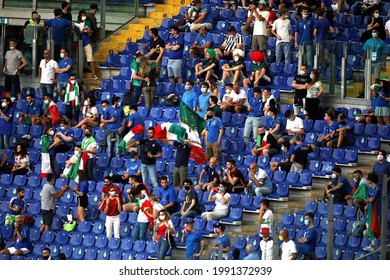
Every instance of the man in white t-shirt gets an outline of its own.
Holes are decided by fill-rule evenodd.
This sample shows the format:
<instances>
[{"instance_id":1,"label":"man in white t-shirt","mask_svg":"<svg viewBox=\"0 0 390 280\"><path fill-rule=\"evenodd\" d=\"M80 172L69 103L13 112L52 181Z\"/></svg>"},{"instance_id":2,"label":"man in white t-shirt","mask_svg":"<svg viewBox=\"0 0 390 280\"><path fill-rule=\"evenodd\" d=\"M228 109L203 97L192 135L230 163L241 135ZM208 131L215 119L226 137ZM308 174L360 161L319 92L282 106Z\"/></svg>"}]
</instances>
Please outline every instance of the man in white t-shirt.
<instances>
[{"instance_id":1,"label":"man in white t-shirt","mask_svg":"<svg viewBox=\"0 0 390 280\"><path fill-rule=\"evenodd\" d=\"M58 65L56 61L52 59L51 58L51 54L50 50L46 49L44 51L44 59L41 60L38 71L40 78L40 90L41 98L42 98L47 95L53 95L54 87L55 72L56 68Z\"/></svg>"},{"instance_id":2,"label":"man in white t-shirt","mask_svg":"<svg viewBox=\"0 0 390 280\"><path fill-rule=\"evenodd\" d=\"M240 85L238 83L232 84L230 84L226 85L226 89L231 91L226 93L223 97L221 105L221 109L224 111L228 111L234 113L243 113L247 112L248 104L249 106L247 95L245 90L241 89Z\"/></svg>"},{"instance_id":3,"label":"man in white t-shirt","mask_svg":"<svg viewBox=\"0 0 390 280\"><path fill-rule=\"evenodd\" d=\"M390 18L385 24L386 37L390 37Z\"/></svg>"},{"instance_id":4,"label":"man in white t-shirt","mask_svg":"<svg viewBox=\"0 0 390 280\"><path fill-rule=\"evenodd\" d=\"M282 8L279 12L280 16L276 21L275 19L272 29L272 34L277 38L276 45L276 62L282 62L282 52L284 53L285 59L285 63L290 63L290 44L291 38L290 21L288 18L288 9Z\"/></svg>"},{"instance_id":5,"label":"man in white t-shirt","mask_svg":"<svg viewBox=\"0 0 390 280\"><path fill-rule=\"evenodd\" d=\"M297 134L303 135L305 133L304 129L303 120L299 117L295 115L294 114L291 110L286 110L285 114L285 118L287 119L285 131L288 134L278 139L278 143L281 144L285 143L289 141L292 146L294 143L294 136Z\"/></svg>"},{"instance_id":6,"label":"man in white t-shirt","mask_svg":"<svg viewBox=\"0 0 390 280\"><path fill-rule=\"evenodd\" d=\"M280 232L279 239L283 241L282 245L281 246L282 253L281 254L281 260L296 260L297 258L297 250L294 241L289 238L289 233L287 229L282 229Z\"/></svg>"},{"instance_id":7,"label":"man in white t-shirt","mask_svg":"<svg viewBox=\"0 0 390 280\"><path fill-rule=\"evenodd\" d=\"M269 234L272 238L273 228L273 213L271 209L270 208L270 201L266 199L263 199L260 204L259 216L259 220L261 224L261 228L265 227L269 227Z\"/></svg>"},{"instance_id":8,"label":"man in white t-shirt","mask_svg":"<svg viewBox=\"0 0 390 280\"><path fill-rule=\"evenodd\" d=\"M251 193L256 195L257 196L263 196L272 193L273 189L273 185L267 174L263 169L259 168L255 161L254 162L250 164L249 182L245 188L245 193Z\"/></svg>"}]
</instances>

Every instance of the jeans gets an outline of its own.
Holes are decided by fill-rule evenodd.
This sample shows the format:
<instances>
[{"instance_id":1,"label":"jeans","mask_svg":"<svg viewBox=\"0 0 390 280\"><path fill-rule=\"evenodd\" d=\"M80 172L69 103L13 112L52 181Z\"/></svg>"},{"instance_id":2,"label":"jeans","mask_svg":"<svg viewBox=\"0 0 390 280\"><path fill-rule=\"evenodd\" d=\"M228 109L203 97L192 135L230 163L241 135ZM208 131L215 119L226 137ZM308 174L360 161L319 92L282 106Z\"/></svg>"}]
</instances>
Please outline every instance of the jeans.
<instances>
[{"instance_id":1,"label":"jeans","mask_svg":"<svg viewBox=\"0 0 390 280\"><path fill-rule=\"evenodd\" d=\"M250 187L249 192L256 195L257 196L263 196L269 194L273 192L273 186L271 181L268 181L260 187L257 187L255 183L253 183L251 189Z\"/></svg>"},{"instance_id":2,"label":"jeans","mask_svg":"<svg viewBox=\"0 0 390 280\"><path fill-rule=\"evenodd\" d=\"M155 96L156 90L157 92L157 87L153 86L149 86L147 87L143 87L142 90L144 97L145 101L145 105L149 110L154 107Z\"/></svg>"},{"instance_id":3,"label":"jeans","mask_svg":"<svg viewBox=\"0 0 390 280\"><path fill-rule=\"evenodd\" d=\"M11 148L9 146L9 142L10 136L8 135L0 135L0 149L7 149Z\"/></svg>"},{"instance_id":4,"label":"jeans","mask_svg":"<svg viewBox=\"0 0 390 280\"><path fill-rule=\"evenodd\" d=\"M133 86L133 90L131 94L130 105L138 106L137 105L142 92L142 87L140 86Z\"/></svg>"},{"instance_id":5,"label":"jeans","mask_svg":"<svg viewBox=\"0 0 390 280\"><path fill-rule=\"evenodd\" d=\"M307 69L312 69L313 63L313 47L312 42L304 42L302 46L301 44L299 47L299 52L301 53L302 57L302 64L306 65L309 68Z\"/></svg>"},{"instance_id":6,"label":"jeans","mask_svg":"<svg viewBox=\"0 0 390 280\"><path fill-rule=\"evenodd\" d=\"M137 221L135 225L134 233L133 235L134 241L139 240L147 240L147 238L146 234L149 227L149 222L139 222Z\"/></svg>"},{"instance_id":7,"label":"jeans","mask_svg":"<svg viewBox=\"0 0 390 280\"><path fill-rule=\"evenodd\" d=\"M115 151L116 157L119 157L120 155L120 151L118 147L119 141L120 136L119 136L118 132L111 132L107 137L107 153L110 158L112 155L112 153L113 141L111 141L112 135L115 134L116 141L115 142Z\"/></svg>"},{"instance_id":8,"label":"jeans","mask_svg":"<svg viewBox=\"0 0 390 280\"><path fill-rule=\"evenodd\" d=\"M157 252L158 260L164 260L165 257L168 251L170 246L169 245L168 241L161 236L158 239L157 248Z\"/></svg>"},{"instance_id":9,"label":"jeans","mask_svg":"<svg viewBox=\"0 0 390 280\"><path fill-rule=\"evenodd\" d=\"M198 212L194 210L191 210L189 211L183 215L182 216L180 211L173 214L172 215L172 216L185 217L194 218L197 214L198 216Z\"/></svg>"},{"instance_id":10,"label":"jeans","mask_svg":"<svg viewBox=\"0 0 390 280\"><path fill-rule=\"evenodd\" d=\"M40 87L40 98L42 98L42 100L45 96L50 95L52 96L53 94L54 88L54 84L45 84L41 83L39 89Z\"/></svg>"},{"instance_id":11,"label":"jeans","mask_svg":"<svg viewBox=\"0 0 390 280\"><path fill-rule=\"evenodd\" d=\"M290 42L280 42L280 43L276 45L276 62L282 62L282 52L283 52L285 57L285 61L286 63L290 63Z\"/></svg>"},{"instance_id":12,"label":"jeans","mask_svg":"<svg viewBox=\"0 0 390 280\"><path fill-rule=\"evenodd\" d=\"M143 180L147 186L148 184L150 179L154 188L158 188L159 186L157 179L156 165L151 165L141 164L141 171Z\"/></svg>"},{"instance_id":13,"label":"jeans","mask_svg":"<svg viewBox=\"0 0 390 280\"><path fill-rule=\"evenodd\" d=\"M248 116L245 122L244 133L244 140L246 143L250 141L249 140L251 132L252 130L253 135L252 135L255 142L256 140L257 134L257 130L260 125L262 125L262 122L260 117L254 117Z\"/></svg>"},{"instance_id":14,"label":"jeans","mask_svg":"<svg viewBox=\"0 0 390 280\"><path fill-rule=\"evenodd\" d=\"M120 219L119 215L115 215L117 216L106 216L106 221L105 225L106 229L106 233L107 239L110 239L112 236L112 227L114 227L114 238L120 238Z\"/></svg>"}]
</instances>

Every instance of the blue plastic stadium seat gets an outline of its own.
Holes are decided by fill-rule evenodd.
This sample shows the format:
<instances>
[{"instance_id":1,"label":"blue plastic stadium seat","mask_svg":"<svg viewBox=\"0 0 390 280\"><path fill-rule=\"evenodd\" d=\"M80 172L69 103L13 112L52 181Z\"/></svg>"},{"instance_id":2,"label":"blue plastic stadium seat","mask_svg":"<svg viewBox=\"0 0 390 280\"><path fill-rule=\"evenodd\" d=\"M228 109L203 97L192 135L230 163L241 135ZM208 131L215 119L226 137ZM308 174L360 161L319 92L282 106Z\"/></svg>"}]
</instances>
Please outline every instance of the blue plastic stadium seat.
<instances>
[{"instance_id":1,"label":"blue plastic stadium seat","mask_svg":"<svg viewBox=\"0 0 390 280\"><path fill-rule=\"evenodd\" d=\"M98 249L93 247L88 247L87 249L86 247L84 258L87 260L96 260L97 256L97 253Z\"/></svg>"},{"instance_id":2,"label":"blue plastic stadium seat","mask_svg":"<svg viewBox=\"0 0 390 280\"><path fill-rule=\"evenodd\" d=\"M229 214L229 216L221 219L222 222L227 223L231 223L235 224L237 222L241 222L241 221L243 217L243 209L241 208L231 208Z\"/></svg>"},{"instance_id":3,"label":"blue plastic stadium seat","mask_svg":"<svg viewBox=\"0 0 390 280\"><path fill-rule=\"evenodd\" d=\"M119 55L117 54L108 54L107 59L105 62L100 64L100 67L112 67L117 64L119 59Z\"/></svg>"},{"instance_id":4,"label":"blue plastic stadium seat","mask_svg":"<svg viewBox=\"0 0 390 280\"><path fill-rule=\"evenodd\" d=\"M271 76L276 76L282 73L283 68L283 64L278 62L273 62L272 64L271 62L269 69Z\"/></svg>"},{"instance_id":5,"label":"blue plastic stadium seat","mask_svg":"<svg viewBox=\"0 0 390 280\"><path fill-rule=\"evenodd\" d=\"M285 182L280 182L276 184L276 190L275 192L268 195L267 196L268 199L273 200L283 201L287 201L289 196L289 184Z\"/></svg>"}]
</instances>

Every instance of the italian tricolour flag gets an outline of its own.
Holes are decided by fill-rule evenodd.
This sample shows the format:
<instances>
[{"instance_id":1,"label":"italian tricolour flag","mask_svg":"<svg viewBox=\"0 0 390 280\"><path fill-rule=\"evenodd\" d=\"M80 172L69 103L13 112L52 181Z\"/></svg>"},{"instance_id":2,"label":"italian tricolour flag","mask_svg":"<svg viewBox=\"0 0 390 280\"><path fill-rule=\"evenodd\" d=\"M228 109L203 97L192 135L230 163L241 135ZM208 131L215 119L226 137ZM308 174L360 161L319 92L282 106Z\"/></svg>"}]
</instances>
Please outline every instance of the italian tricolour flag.
<instances>
[{"instance_id":1,"label":"italian tricolour flag","mask_svg":"<svg viewBox=\"0 0 390 280\"><path fill-rule=\"evenodd\" d=\"M122 140L119 144L118 147L122 152L124 152L126 151L126 147L131 139L136 135L143 132L144 131L144 127L140 124L138 124L129 131Z\"/></svg>"}]
</instances>

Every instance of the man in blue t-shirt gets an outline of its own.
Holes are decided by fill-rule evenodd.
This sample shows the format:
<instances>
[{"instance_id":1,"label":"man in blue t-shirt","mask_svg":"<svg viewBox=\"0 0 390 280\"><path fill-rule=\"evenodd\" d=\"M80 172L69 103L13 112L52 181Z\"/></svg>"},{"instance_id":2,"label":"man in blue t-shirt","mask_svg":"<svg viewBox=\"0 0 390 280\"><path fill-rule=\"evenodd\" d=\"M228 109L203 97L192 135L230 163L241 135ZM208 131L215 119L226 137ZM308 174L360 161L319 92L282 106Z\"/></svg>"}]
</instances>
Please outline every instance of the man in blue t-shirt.
<instances>
[{"instance_id":1,"label":"man in blue t-shirt","mask_svg":"<svg viewBox=\"0 0 390 280\"><path fill-rule=\"evenodd\" d=\"M375 83L379 84L379 77L381 71L385 71L386 67L386 43L379 37L379 33L377 28L372 28L372 38L366 41L363 47L364 52L364 57L371 59L372 65L372 77L375 78Z\"/></svg>"},{"instance_id":2,"label":"man in blue t-shirt","mask_svg":"<svg viewBox=\"0 0 390 280\"><path fill-rule=\"evenodd\" d=\"M186 245L186 260L199 260L199 259L203 252L205 247L206 243L201 233L196 231L193 227L193 221L189 221L184 224L184 229L182 230L181 243L185 243Z\"/></svg>"},{"instance_id":3,"label":"man in blue t-shirt","mask_svg":"<svg viewBox=\"0 0 390 280\"><path fill-rule=\"evenodd\" d=\"M42 114L42 110L41 105L39 101L35 100L35 95L31 93L27 95L26 99L27 103L27 107L25 111L26 112L20 112L21 117L19 119L19 124L35 125L37 120L41 115Z\"/></svg>"},{"instance_id":4,"label":"man in blue t-shirt","mask_svg":"<svg viewBox=\"0 0 390 280\"><path fill-rule=\"evenodd\" d=\"M184 44L184 40L180 33L180 29L176 26L171 27L171 36L167 44L165 50L166 48L168 58L168 62L167 67L168 77L171 83L175 83L176 78L178 83L183 83L182 76L182 63Z\"/></svg>"},{"instance_id":5,"label":"man in blue t-shirt","mask_svg":"<svg viewBox=\"0 0 390 280\"><path fill-rule=\"evenodd\" d=\"M144 121L143 117L139 114L137 106L132 105L131 107L130 105L130 113L127 119L127 126L130 130L139 124L143 126L144 126ZM136 134L132 139L137 140L139 141L143 139L143 133L138 133L140 134Z\"/></svg>"},{"instance_id":6,"label":"man in blue t-shirt","mask_svg":"<svg viewBox=\"0 0 390 280\"><path fill-rule=\"evenodd\" d=\"M11 199L8 205L8 211L6 216L5 219L4 225L7 226L12 226L15 224L16 218L17 216L22 215L23 217L25 211L26 203L25 198L24 200L25 190L22 188L18 188L17 191L17 196L11 198Z\"/></svg>"},{"instance_id":7,"label":"man in blue t-shirt","mask_svg":"<svg viewBox=\"0 0 390 280\"><path fill-rule=\"evenodd\" d=\"M295 36L295 47L299 52L303 54L303 59L302 64L307 65L311 70L313 63L313 30L314 24L313 20L309 15L309 8L304 6L303 6L301 10L302 18L298 20L296 27Z\"/></svg>"},{"instance_id":8,"label":"man in blue t-shirt","mask_svg":"<svg viewBox=\"0 0 390 280\"><path fill-rule=\"evenodd\" d=\"M259 87L255 87L257 88L254 88L254 96L249 99L248 112L248 113L247 117L245 121L244 132L244 140L247 144L248 143L250 139L251 132L253 133L252 136L254 140L255 141L256 141L257 135L257 131L258 127L263 124L262 123L261 118L263 110L262 95L261 96L262 91Z\"/></svg>"},{"instance_id":9,"label":"man in blue t-shirt","mask_svg":"<svg viewBox=\"0 0 390 280\"><path fill-rule=\"evenodd\" d=\"M184 86L185 92L183 93L181 101L182 101L189 107L195 111L196 111L197 107L197 94L193 91L194 83L194 82L190 80L187 80Z\"/></svg>"},{"instance_id":10,"label":"man in blue t-shirt","mask_svg":"<svg viewBox=\"0 0 390 280\"><path fill-rule=\"evenodd\" d=\"M198 32L199 29L201 25L205 26L207 30L209 30L213 29L213 23L214 21L211 6L210 4L205 4L203 3L199 0L195 0L194 2L194 6L197 6L199 9L199 13L198 17L192 24L190 28L191 33L192 32Z\"/></svg>"},{"instance_id":11,"label":"man in blue t-shirt","mask_svg":"<svg viewBox=\"0 0 390 280\"><path fill-rule=\"evenodd\" d=\"M120 151L118 147L119 142L120 139L119 130L125 123L125 116L122 108L120 105L120 99L118 96L114 96L111 100L112 106L109 111L110 115L110 121L107 123L106 128L107 132L105 138L107 142L107 153L111 158L113 146L113 142L115 142L115 153L116 157L120 157Z\"/></svg>"},{"instance_id":12,"label":"man in blue t-shirt","mask_svg":"<svg viewBox=\"0 0 390 280\"><path fill-rule=\"evenodd\" d=\"M225 225L221 224L218 224L213 227L215 227L214 232L218 235L216 239L215 244L211 253L210 259L223 259L227 260L228 258L228 254L230 251L230 245L231 247L230 239L226 233L225 235ZM218 256L218 250L219 246L222 246L222 258Z\"/></svg>"},{"instance_id":13,"label":"man in blue t-shirt","mask_svg":"<svg viewBox=\"0 0 390 280\"><path fill-rule=\"evenodd\" d=\"M317 239L318 234L317 230L314 226L314 214L310 212L304 215L304 224L308 227L304 230L303 237L302 237L298 239L298 243L300 244L299 255L300 255L300 259L305 260L314 260L316 259L315 250Z\"/></svg>"},{"instance_id":14,"label":"man in blue t-shirt","mask_svg":"<svg viewBox=\"0 0 390 280\"><path fill-rule=\"evenodd\" d=\"M325 13L324 9L320 8L318 8L316 12L317 12L318 19L314 24L314 29L313 34L317 43L320 43L320 48L319 52L320 64L322 65L326 65L325 46L325 42L327 38L328 33L333 33L334 31L333 27L330 24L328 20L324 17Z\"/></svg>"},{"instance_id":15,"label":"man in blue t-shirt","mask_svg":"<svg viewBox=\"0 0 390 280\"><path fill-rule=\"evenodd\" d=\"M56 69L56 73L58 74L57 81L57 91L58 93L61 97L65 95L65 92L67 84L70 79L70 76L72 73L74 62L72 58L68 57L69 53L69 50L63 47L60 51L60 55L61 59L58 63L58 67Z\"/></svg>"},{"instance_id":16,"label":"man in blue t-shirt","mask_svg":"<svg viewBox=\"0 0 390 280\"><path fill-rule=\"evenodd\" d=\"M169 186L167 177L165 176L161 176L160 179L160 186L157 190L153 190L156 192L161 204L163 207L165 209L171 214L175 212L177 207L175 202L177 197L175 189Z\"/></svg>"},{"instance_id":17,"label":"man in blue t-shirt","mask_svg":"<svg viewBox=\"0 0 390 280\"><path fill-rule=\"evenodd\" d=\"M196 37L195 40L190 48L190 57L194 59L197 55L199 58L204 58L206 49L214 48L213 38L212 34L206 31L206 29L205 25L201 25L199 29L199 33Z\"/></svg>"},{"instance_id":18,"label":"man in blue t-shirt","mask_svg":"<svg viewBox=\"0 0 390 280\"><path fill-rule=\"evenodd\" d=\"M16 219L15 223L14 232L15 242L13 246L14 247L9 247L4 249L0 251L0 254L13 255L22 256L32 251L32 245L30 241L30 230L29 226L25 224L23 216L18 216Z\"/></svg>"},{"instance_id":19,"label":"man in blue t-shirt","mask_svg":"<svg viewBox=\"0 0 390 280\"><path fill-rule=\"evenodd\" d=\"M325 189L323 201L327 201L332 194L334 197L334 203L341 203L346 202L345 197L346 195L351 193L352 191L352 187L350 183L346 177L341 175L342 171L340 167L334 167L332 171L331 179L332 180L325 184L324 189Z\"/></svg>"},{"instance_id":20,"label":"man in blue t-shirt","mask_svg":"<svg viewBox=\"0 0 390 280\"><path fill-rule=\"evenodd\" d=\"M206 118L207 118L205 130L202 132L206 141L206 157L209 161L209 159L214 156L217 160L219 162L221 152L221 148L220 146L223 133L223 127L222 120L216 116L213 108L207 108Z\"/></svg>"}]
</instances>

